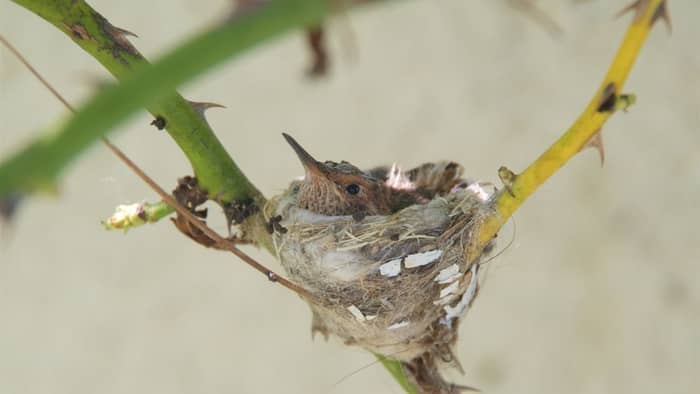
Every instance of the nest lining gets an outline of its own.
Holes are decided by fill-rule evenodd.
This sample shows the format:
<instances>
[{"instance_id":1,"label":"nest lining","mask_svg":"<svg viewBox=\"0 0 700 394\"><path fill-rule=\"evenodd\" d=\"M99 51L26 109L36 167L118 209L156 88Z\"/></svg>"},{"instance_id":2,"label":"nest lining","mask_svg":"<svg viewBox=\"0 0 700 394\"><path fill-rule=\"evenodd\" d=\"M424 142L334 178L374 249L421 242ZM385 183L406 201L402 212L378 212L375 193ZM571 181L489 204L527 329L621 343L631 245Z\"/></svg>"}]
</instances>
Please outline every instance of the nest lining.
<instances>
[{"instance_id":1,"label":"nest lining","mask_svg":"<svg viewBox=\"0 0 700 394\"><path fill-rule=\"evenodd\" d=\"M358 222L349 216L324 216L296 207L294 190L270 203L265 210L267 217L281 215L285 233L275 233L273 237L278 257L290 278L316 296L316 301L310 304L313 313L312 332L320 332L326 336L333 334L347 342L399 360L408 361L426 352L433 354L440 360L449 361L453 359L450 348L456 339L458 322L475 297L478 289L478 264L480 257L467 261L466 252L483 219L491 213L487 192L476 183L462 190L436 198L425 204L413 205L389 216L369 216Z\"/></svg>"}]
</instances>

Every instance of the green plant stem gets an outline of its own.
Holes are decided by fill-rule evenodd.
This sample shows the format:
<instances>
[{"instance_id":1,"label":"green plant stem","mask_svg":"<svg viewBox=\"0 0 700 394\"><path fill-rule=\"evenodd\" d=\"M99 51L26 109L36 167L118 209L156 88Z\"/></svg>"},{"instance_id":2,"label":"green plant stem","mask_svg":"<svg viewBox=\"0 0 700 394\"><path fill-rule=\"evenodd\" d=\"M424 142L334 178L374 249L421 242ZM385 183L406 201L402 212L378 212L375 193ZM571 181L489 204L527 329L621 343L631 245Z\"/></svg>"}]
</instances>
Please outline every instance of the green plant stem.
<instances>
[{"instance_id":1,"label":"green plant stem","mask_svg":"<svg viewBox=\"0 0 700 394\"><path fill-rule=\"evenodd\" d=\"M261 195L239 170L206 123L186 100L171 90L222 61L295 27L312 25L321 21L329 12L327 0L277 0L230 23L218 26L187 42L151 66L132 48L119 40L125 38L83 1L59 0L50 1L28 0L14 0L42 17L62 30L113 73L122 83L118 86L107 88L87 104L56 133L36 141L0 167L0 196L13 192L52 187L59 172L83 149L140 107L146 106L153 115L164 117L168 131L187 155L202 186L216 199L223 202L251 198L264 202ZM633 63L664 0L648 0L635 2L638 11L604 82L583 114L561 138L521 174L515 175L507 193L501 193L494 203L496 214L486 220L480 231L480 244L485 245L519 206L543 183L581 149L600 129L613 112L599 110L607 86L612 83L614 95L618 96ZM403 374L400 363L380 356L380 361L408 393L416 392Z\"/></svg>"},{"instance_id":2,"label":"green plant stem","mask_svg":"<svg viewBox=\"0 0 700 394\"><path fill-rule=\"evenodd\" d=\"M513 176L507 188L501 191L493 202L495 214L487 218L481 227L473 250L468 251L470 256L478 256L479 252L494 236L520 206L547 180L585 147L600 133L605 122L619 109L634 103L636 99L634 95L623 95L621 91L651 29L659 18L668 18L667 0L646 0L633 3L628 9L635 12L633 18L606 75L598 89L579 117L567 131L521 173ZM611 98L613 99L610 108L602 111L603 103Z\"/></svg>"},{"instance_id":3,"label":"green plant stem","mask_svg":"<svg viewBox=\"0 0 700 394\"><path fill-rule=\"evenodd\" d=\"M51 23L68 35L82 48L92 55L123 83L118 86L106 88L83 107L57 132L36 141L0 166L0 195L15 190L52 189L60 172L74 157L107 131L142 106L146 106L153 115L165 119L167 129L189 159L201 186L216 200L225 202L252 198L264 201L255 187L250 183L227 153L206 122L188 102L171 89L226 59L295 27L307 25L321 20L328 11L325 0L288 0L274 1L231 22L219 25L187 42L161 59L156 65L150 66L136 50L127 43L123 35L83 1L63 0L48 1L30 0L13 0Z\"/></svg>"},{"instance_id":4,"label":"green plant stem","mask_svg":"<svg viewBox=\"0 0 700 394\"><path fill-rule=\"evenodd\" d=\"M187 156L201 186L220 202L252 198L261 206L265 199L246 178L227 153L206 122L185 99L175 92L174 88L220 63L291 29L319 23L330 12L327 0L277 0L232 22L217 26L191 39L151 65L127 42L125 36L82 0L12 0L48 21L70 37L121 81L120 85L107 87L77 111L76 115L55 132L38 139L0 165L0 196L20 191L53 190L59 173L81 152L141 107L146 107L153 116L164 118L166 129ZM399 361L384 359L382 363L408 393L416 392L404 376ZM160 207L158 212L167 213L170 208Z\"/></svg>"},{"instance_id":5,"label":"green plant stem","mask_svg":"<svg viewBox=\"0 0 700 394\"><path fill-rule=\"evenodd\" d=\"M404 391L408 394L419 394L419 392L408 379L404 372L403 368L400 362L386 357L380 354L374 353L375 356L378 360L387 370L394 378Z\"/></svg>"}]
</instances>

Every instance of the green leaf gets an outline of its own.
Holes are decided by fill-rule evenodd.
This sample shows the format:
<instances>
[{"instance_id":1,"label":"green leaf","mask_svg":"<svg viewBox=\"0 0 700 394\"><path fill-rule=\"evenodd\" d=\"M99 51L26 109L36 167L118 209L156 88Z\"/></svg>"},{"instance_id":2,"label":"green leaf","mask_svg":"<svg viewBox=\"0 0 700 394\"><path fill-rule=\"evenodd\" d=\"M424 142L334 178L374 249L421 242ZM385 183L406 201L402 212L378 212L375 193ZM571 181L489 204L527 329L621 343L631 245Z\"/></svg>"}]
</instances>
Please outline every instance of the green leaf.
<instances>
[{"instance_id":1,"label":"green leaf","mask_svg":"<svg viewBox=\"0 0 700 394\"><path fill-rule=\"evenodd\" d=\"M174 92L175 87L205 72L225 60L239 56L246 51L298 27L317 23L328 13L327 0L277 0L192 38L150 65L128 45L121 45L118 38L120 32L82 1L64 0L49 1L14 0L47 20L72 37L79 45L92 54L123 82L117 85L105 88L83 106L57 131L48 134L30 144L0 165L0 196L15 191L36 191L53 184L60 173L78 154L142 107L148 107L153 114L167 113L168 130L190 160L200 183L216 198L225 201L250 197L259 193L241 172L213 134L208 128L188 102Z\"/></svg>"}]
</instances>

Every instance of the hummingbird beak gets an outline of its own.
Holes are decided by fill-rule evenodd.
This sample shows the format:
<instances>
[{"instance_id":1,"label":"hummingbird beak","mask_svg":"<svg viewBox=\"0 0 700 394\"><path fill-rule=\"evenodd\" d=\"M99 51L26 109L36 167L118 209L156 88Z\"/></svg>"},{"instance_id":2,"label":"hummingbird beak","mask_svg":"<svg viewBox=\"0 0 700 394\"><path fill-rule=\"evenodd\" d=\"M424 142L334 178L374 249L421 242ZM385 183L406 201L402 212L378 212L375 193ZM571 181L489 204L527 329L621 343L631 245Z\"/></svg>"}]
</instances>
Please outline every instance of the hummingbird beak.
<instances>
[{"instance_id":1,"label":"hummingbird beak","mask_svg":"<svg viewBox=\"0 0 700 394\"><path fill-rule=\"evenodd\" d=\"M312 175L326 177L327 175L327 171L324 164L319 162L312 157L295 139L286 133L281 133L295 152L303 165L306 171L307 175Z\"/></svg>"}]
</instances>

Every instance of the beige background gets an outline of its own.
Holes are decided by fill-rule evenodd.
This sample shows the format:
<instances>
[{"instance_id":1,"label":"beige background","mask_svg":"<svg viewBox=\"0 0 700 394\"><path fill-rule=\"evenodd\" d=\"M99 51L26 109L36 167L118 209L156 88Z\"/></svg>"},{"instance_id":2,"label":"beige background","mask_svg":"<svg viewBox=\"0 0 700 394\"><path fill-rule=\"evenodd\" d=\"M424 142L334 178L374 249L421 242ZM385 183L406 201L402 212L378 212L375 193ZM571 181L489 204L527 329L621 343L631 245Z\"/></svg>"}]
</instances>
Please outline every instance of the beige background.
<instances>
[{"instance_id":1,"label":"beige background","mask_svg":"<svg viewBox=\"0 0 700 394\"><path fill-rule=\"evenodd\" d=\"M517 230L513 246L492 263L478 301L462 325L458 352L467 374L449 373L450 378L490 393L700 393L700 251L698 231L700 188L700 3L693 0L670 1L675 26L672 37L661 27L654 30L626 87L640 98L628 114L618 114L604 127L608 158L602 170L593 150L576 157L516 214ZM311 341L307 306L227 254L205 250L180 236L167 222L123 234L103 231L98 222L120 203L154 199L154 194L101 146L95 146L66 172L58 198L31 198L24 206L16 224L0 245L0 393L399 393L399 389L378 364L349 375L374 361L368 353L333 342ZM500 164L521 170L576 118L602 77L628 22L611 17L629 1L540 1L566 31L556 38L502 1L450 0L415 0L365 8L349 16L360 52L356 62L348 62L340 44L345 25L332 24L333 73L327 80L313 84L301 77L307 58L300 34L294 34L257 50L182 88L188 99L223 103L228 109L211 111L209 119L236 160L269 196L279 191L302 170L279 133L289 131L321 159L348 160L365 167L397 161L407 166L438 159L458 159L471 177L493 181ZM10 2L0 3L0 30L75 104L90 96L94 81L107 76L100 66L49 25ZM115 24L139 34L134 43L151 59L221 16L228 1L101 1L91 2ZM5 156L67 113L5 50L0 50L0 156ZM143 113L118 129L113 138L160 183L170 188L177 177L189 173L188 165L167 135L148 126L150 118ZM500 239L511 239L514 227L508 224ZM269 256L254 252L265 264L275 264Z\"/></svg>"}]
</instances>

